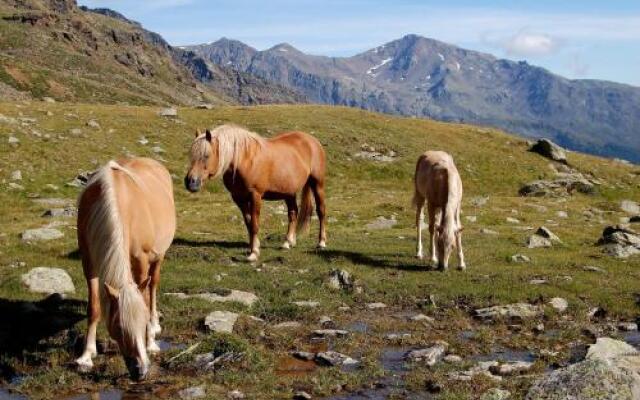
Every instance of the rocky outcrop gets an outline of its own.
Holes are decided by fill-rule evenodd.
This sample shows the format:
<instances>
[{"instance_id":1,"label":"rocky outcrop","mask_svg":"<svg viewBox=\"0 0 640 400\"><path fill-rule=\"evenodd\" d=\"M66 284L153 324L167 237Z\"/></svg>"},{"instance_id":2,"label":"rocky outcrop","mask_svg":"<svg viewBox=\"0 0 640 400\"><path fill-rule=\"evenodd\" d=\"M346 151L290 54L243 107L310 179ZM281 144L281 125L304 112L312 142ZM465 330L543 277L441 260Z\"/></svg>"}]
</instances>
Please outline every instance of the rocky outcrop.
<instances>
[{"instance_id":1,"label":"rocky outcrop","mask_svg":"<svg viewBox=\"0 0 640 400\"><path fill-rule=\"evenodd\" d=\"M32 269L27 273L22 276L22 282L31 292L48 294L57 293L71 293L75 291L75 287L69 274L65 270L58 268L38 267Z\"/></svg>"},{"instance_id":2,"label":"rocky outcrop","mask_svg":"<svg viewBox=\"0 0 640 400\"><path fill-rule=\"evenodd\" d=\"M537 153L554 161L563 163L567 163L566 153L564 149L556 144L550 140L546 139L540 139L533 145L530 147L529 151Z\"/></svg>"},{"instance_id":3,"label":"rocky outcrop","mask_svg":"<svg viewBox=\"0 0 640 400\"><path fill-rule=\"evenodd\" d=\"M640 254L640 233L627 227L619 225L614 226L608 226L604 229L601 237L598 241L598 244L602 246L606 254L619 258L626 258L633 255Z\"/></svg>"},{"instance_id":4,"label":"rocky outcrop","mask_svg":"<svg viewBox=\"0 0 640 400\"><path fill-rule=\"evenodd\" d=\"M590 346L585 360L546 375L532 386L527 395L526 400L552 400L569 399L592 400L608 399L623 400L632 400L640 398L640 353L633 347L623 342L608 338L599 338L594 345Z\"/></svg>"}]
</instances>

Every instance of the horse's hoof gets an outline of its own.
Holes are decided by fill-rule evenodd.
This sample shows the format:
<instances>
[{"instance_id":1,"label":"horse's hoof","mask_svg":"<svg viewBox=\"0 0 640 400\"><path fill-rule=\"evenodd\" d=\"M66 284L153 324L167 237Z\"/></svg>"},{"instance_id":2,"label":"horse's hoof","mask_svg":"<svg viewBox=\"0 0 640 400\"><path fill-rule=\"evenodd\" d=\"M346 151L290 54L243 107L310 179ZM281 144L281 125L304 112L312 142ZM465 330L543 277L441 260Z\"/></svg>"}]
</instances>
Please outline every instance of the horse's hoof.
<instances>
[{"instance_id":1,"label":"horse's hoof","mask_svg":"<svg viewBox=\"0 0 640 400\"><path fill-rule=\"evenodd\" d=\"M161 350L155 340L154 340L150 342L147 347L147 351L152 354L155 354L160 353Z\"/></svg>"},{"instance_id":2,"label":"horse's hoof","mask_svg":"<svg viewBox=\"0 0 640 400\"><path fill-rule=\"evenodd\" d=\"M459 264L458 269L462 271L466 270L467 266L465 265L460 265Z\"/></svg>"},{"instance_id":3,"label":"horse's hoof","mask_svg":"<svg viewBox=\"0 0 640 400\"><path fill-rule=\"evenodd\" d=\"M86 373L91 371L93 367L93 363L91 359L89 358L84 358L82 357L75 360L75 363L79 372Z\"/></svg>"},{"instance_id":4,"label":"horse's hoof","mask_svg":"<svg viewBox=\"0 0 640 400\"><path fill-rule=\"evenodd\" d=\"M254 252L253 252L247 257L247 261L250 262L256 262L258 259L258 254L257 254Z\"/></svg>"},{"instance_id":5,"label":"horse's hoof","mask_svg":"<svg viewBox=\"0 0 640 400\"><path fill-rule=\"evenodd\" d=\"M422 260L424 258L423 254L419 253L416 255L416 257L417 259Z\"/></svg>"},{"instance_id":6,"label":"horse's hoof","mask_svg":"<svg viewBox=\"0 0 640 400\"><path fill-rule=\"evenodd\" d=\"M325 249L326 247L326 242L324 241L320 241L317 246L317 248L321 249Z\"/></svg>"},{"instance_id":7,"label":"horse's hoof","mask_svg":"<svg viewBox=\"0 0 640 400\"><path fill-rule=\"evenodd\" d=\"M287 250L289 250L291 247L290 243L287 241L286 241L282 244L281 248Z\"/></svg>"}]
</instances>

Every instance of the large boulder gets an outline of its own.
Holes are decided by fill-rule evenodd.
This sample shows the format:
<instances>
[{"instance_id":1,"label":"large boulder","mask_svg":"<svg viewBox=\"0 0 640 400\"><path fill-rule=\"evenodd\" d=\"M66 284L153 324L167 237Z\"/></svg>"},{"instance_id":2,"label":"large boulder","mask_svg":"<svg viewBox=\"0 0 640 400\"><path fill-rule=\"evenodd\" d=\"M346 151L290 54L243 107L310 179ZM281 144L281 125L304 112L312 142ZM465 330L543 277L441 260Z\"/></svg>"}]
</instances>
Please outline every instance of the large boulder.
<instances>
[{"instance_id":1,"label":"large boulder","mask_svg":"<svg viewBox=\"0 0 640 400\"><path fill-rule=\"evenodd\" d=\"M607 254L611 255L618 258L625 258L635 254L640 254L640 233L621 225L617 225L615 226L608 226L604 229L601 237L598 241L598 244L602 246Z\"/></svg>"},{"instance_id":2,"label":"large boulder","mask_svg":"<svg viewBox=\"0 0 640 400\"><path fill-rule=\"evenodd\" d=\"M526 400L558 400L562 399L589 400L609 399L614 400L632 400L640 398L640 353L634 348L626 343L609 338L599 338L596 343L589 348L585 360L566 368L557 370L543 377L532 386L527 395Z\"/></svg>"},{"instance_id":3,"label":"large boulder","mask_svg":"<svg viewBox=\"0 0 640 400\"><path fill-rule=\"evenodd\" d=\"M214 311L207 315L204 322L205 326L212 332L227 333L232 333L233 329L238 317L238 314L232 312L224 311Z\"/></svg>"},{"instance_id":4,"label":"large boulder","mask_svg":"<svg viewBox=\"0 0 640 400\"><path fill-rule=\"evenodd\" d=\"M567 162L566 153L564 149L556 144L550 140L546 139L539 139L528 151L534 152L558 162L566 164Z\"/></svg>"},{"instance_id":5,"label":"large boulder","mask_svg":"<svg viewBox=\"0 0 640 400\"><path fill-rule=\"evenodd\" d=\"M28 273L22 275L22 282L31 292L48 294L73 292L75 291L75 287L71 278L65 270L58 268L39 267L31 269Z\"/></svg>"}]
</instances>

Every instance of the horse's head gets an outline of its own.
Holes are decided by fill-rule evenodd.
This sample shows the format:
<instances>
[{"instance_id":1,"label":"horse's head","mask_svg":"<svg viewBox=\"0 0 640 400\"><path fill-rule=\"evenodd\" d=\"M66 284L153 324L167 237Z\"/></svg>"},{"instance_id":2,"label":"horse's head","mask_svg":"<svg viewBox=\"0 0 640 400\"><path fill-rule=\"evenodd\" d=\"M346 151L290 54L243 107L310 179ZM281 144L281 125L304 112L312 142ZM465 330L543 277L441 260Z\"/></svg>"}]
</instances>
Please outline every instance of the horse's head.
<instances>
[{"instance_id":1,"label":"horse's head","mask_svg":"<svg viewBox=\"0 0 640 400\"><path fill-rule=\"evenodd\" d=\"M207 129L204 135L196 130L196 137L192 144L190 152L190 166L184 181L186 189L191 192L195 192L199 191L206 180L217 174L218 166L218 159L217 150L211 145L213 138L211 132Z\"/></svg>"},{"instance_id":2,"label":"horse's head","mask_svg":"<svg viewBox=\"0 0 640 400\"><path fill-rule=\"evenodd\" d=\"M436 247L438 263L438 267L441 269L446 269L448 266L448 261L456 242L456 229L453 223L449 222L448 224L440 225L438 228L438 234L437 238Z\"/></svg>"},{"instance_id":3,"label":"horse's head","mask_svg":"<svg viewBox=\"0 0 640 400\"><path fill-rule=\"evenodd\" d=\"M110 303L107 327L110 335L117 343L124 359L131 378L135 380L143 380L149 372L150 362L147 353L147 329L150 322L150 315L143 294L149 284L149 278L139 286L133 283L126 285L120 289L116 289L105 283L105 289Z\"/></svg>"}]
</instances>

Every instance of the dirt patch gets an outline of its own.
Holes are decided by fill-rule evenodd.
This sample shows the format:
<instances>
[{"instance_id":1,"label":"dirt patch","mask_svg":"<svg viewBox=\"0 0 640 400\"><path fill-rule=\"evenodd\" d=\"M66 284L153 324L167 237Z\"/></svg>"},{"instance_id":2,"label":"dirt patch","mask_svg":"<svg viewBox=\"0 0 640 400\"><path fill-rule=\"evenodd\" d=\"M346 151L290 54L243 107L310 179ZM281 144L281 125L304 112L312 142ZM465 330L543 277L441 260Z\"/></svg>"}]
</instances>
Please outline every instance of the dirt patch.
<instances>
[{"instance_id":1,"label":"dirt patch","mask_svg":"<svg viewBox=\"0 0 640 400\"><path fill-rule=\"evenodd\" d=\"M47 85L49 86L49 90L50 94L57 98L63 98L68 97L70 93L68 88L56 81L52 80L47 80Z\"/></svg>"},{"instance_id":2,"label":"dirt patch","mask_svg":"<svg viewBox=\"0 0 640 400\"><path fill-rule=\"evenodd\" d=\"M18 83L24 86L28 86L32 83L31 82L30 78L23 72L17 68L12 66L4 66L5 70L8 75Z\"/></svg>"}]
</instances>

